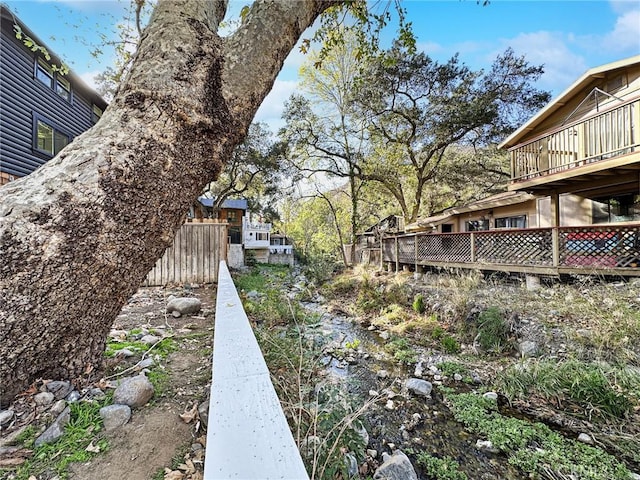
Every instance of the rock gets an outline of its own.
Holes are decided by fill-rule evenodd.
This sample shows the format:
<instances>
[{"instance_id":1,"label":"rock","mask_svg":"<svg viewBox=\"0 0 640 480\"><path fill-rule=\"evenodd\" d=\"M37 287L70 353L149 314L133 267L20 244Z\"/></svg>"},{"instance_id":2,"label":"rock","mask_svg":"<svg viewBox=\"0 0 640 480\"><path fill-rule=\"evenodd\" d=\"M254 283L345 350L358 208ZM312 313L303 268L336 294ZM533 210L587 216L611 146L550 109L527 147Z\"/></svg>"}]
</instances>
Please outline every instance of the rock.
<instances>
[{"instance_id":1,"label":"rock","mask_svg":"<svg viewBox=\"0 0 640 480\"><path fill-rule=\"evenodd\" d=\"M246 297L249 299L256 299L260 297L260 295L256 290L252 290L246 294Z\"/></svg>"},{"instance_id":2,"label":"rock","mask_svg":"<svg viewBox=\"0 0 640 480\"><path fill-rule=\"evenodd\" d=\"M409 378L406 382L406 387L409 391L415 395L429 397L433 388L431 383L425 380L420 379L416 378Z\"/></svg>"},{"instance_id":3,"label":"rock","mask_svg":"<svg viewBox=\"0 0 640 480\"><path fill-rule=\"evenodd\" d=\"M356 457L351 453L346 453L344 456L344 460L347 467L348 473L348 477L351 478L358 476L358 463Z\"/></svg>"},{"instance_id":4,"label":"rock","mask_svg":"<svg viewBox=\"0 0 640 480\"><path fill-rule=\"evenodd\" d=\"M137 364L137 368L140 369L148 368L154 365L154 360L151 358L146 358L142 360Z\"/></svg>"},{"instance_id":5,"label":"rock","mask_svg":"<svg viewBox=\"0 0 640 480\"><path fill-rule=\"evenodd\" d=\"M578 329L575 331L576 335L577 336L581 338L590 338L594 335L593 334L592 330L586 329L581 329Z\"/></svg>"},{"instance_id":6,"label":"rock","mask_svg":"<svg viewBox=\"0 0 640 480\"><path fill-rule=\"evenodd\" d=\"M198 313L201 308L201 302L198 298L192 297L179 297L173 299L167 303L166 309L168 313L176 311L183 315L188 314Z\"/></svg>"},{"instance_id":7,"label":"rock","mask_svg":"<svg viewBox=\"0 0 640 480\"><path fill-rule=\"evenodd\" d=\"M47 390L55 395L55 399L58 400L63 399L73 390L73 386L69 382L65 381L53 381L46 384Z\"/></svg>"},{"instance_id":8,"label":"rock","mask_svg":"<svg viewBox=\"0 0 640 480\"><path fill-rule=\"evenodd\" d=\"M418 480L418 478L415 470L408 458L402 451L397 450L375 471L373 478L375 480Z\"/></svg>"},{"instance_id":9,"label":"rock","mask_svg":"<svg viewBox=\"0 0 640 480\"><path fill-rule=\"evenodd\" d=\"M326 298L325 297L321 295L317 295L315 301L318 303L324 303L326 302Z\"/></svg>"},{"instance_id":10,"label":"rock","mask_svg":"<svg viewBox=\"0 0 640 480\"><path fill-rule=\"evenodd\" d=\"M458 373L455 373L453 377L455 381L462 381L463 379L462 375Z\"/></svg>"},{"instance_id":11,"label":"rock","mask_svg":"<svg viewBox=\"0 0 640 480\"><path fill-rule=\"evenodd\" d=\"M432 375L440 373L438 368L434 365L430 365L429 367L429 371L430 371Z\"/></svg>"},{"instance_id":12,"label":"rock","mask_svg":"<svg viewBox=\"0 0 640 480\"><path fill-rule=\"evenodd\" d=\"M378 378L383 379L384 379L388 378L389 374L388 371L384 370L379 370L376 374Z\"/></svg>"},{"instance_id":13,"label":"rock","mask_svg":"<svg viewBox=\"0 0 640 480\"><path fill-rule=\"evenodd\" d=\"M179 311L175 310L170 314L175 318L177 318L181 317L181 313Z\"/></svg>"},{"instance_id":14,"label":"rock","mask_svg":"<svg viewBox=\"0 0 640 480\"><path fill-rule=\"evenodd\" d=\"M106 398L106 394L99 388L92 388L88 391L88 394L92 400L102 400Z\"/></svg>"},{"instance_id":15,"label":"rock","mask_svg":"<svg viewBox=\"0 0 640 480\"><path fill-rule=\"evenodd\" d=\"M143 335L145 336L141 337L139 341L147 345L153 345L160 341L161 339L160 337L153 335Z\"/></svg>"},{"instance_id":16,"label":"rock","mask_svg":"<svg viewBox=\"0 0 640 480\"><path fill-rule=\"evenodd\" d=\"M50 413L54 415L58 415L63 412L66 407L67 403L64 399L61 399L56 402L50 409Z\"/></svg>"},{"instance_id":17,"label":"rock","mask_svg":"<svg viewBox=\"0 0 640 480\"><path fill-rule=\"evenodd\" d=\"M127 423L131 416L131 409L128 405L115 404L100 408L99 413L103 421L105 429L108 431L113 430Z\"/></svg>"},{"instance_id":18,"label":"rock","mask_svg":"<svg viewBox=\"0 0 640 480\"><path fill-rule=\"evenodd\" d=\"M154 388L150 381L143 375L139 375L126 380L116 388L113 398L113 403L118 404L127 405L131 407L140 407L147 403L152 397L154 393Z\"/></svg>"},{"instance_id":19,"label":"rock","mask_svg":"<svg viewBox=\"0 0 640 480\"><path fill-rule=\"evenodd\" d=\"M630 474L630 479L633 480L640 480L640 474L639 474L632 472Z\"/></svg>"},{"instance_id":20,"label":"rock","mask_svg":"<svg viewBox=\"0 0 640 480\"><path fill-rule=\"evenodd\" d=\"M379 395L379 392L378 392L374 390L369 390L369 396L374 397L375 397Z\"/></svg>"},{"instance_id":21,"label":"rock","mask_svg":"<svg viewBox=\"0 0 640 480\"><path fill-rule=\"evenodd\" d=\"M417 377L422 377L424 373L424 369L422 363L423 362L418 362L414 370L414 376Z\"/></svg>"},{"instance_id":22,"label":"rock","mask_svg":"<svg viewBox=\"0 0 640 480\"><path fill-rule=\"evenodd\" d=\"M68 394L66 398L67 402L73 403L78 401L81 397L80 393L78 391L74 390Z\"/></svg>"},{"instance_id":23,"label":"rock","mask_svg":"<svg viewBox=\"0 0 640 480\"><path fill-rule=\"evenodd\" d=\"M498 394L495 392L490 391L483 394L483 397L492 401L497 401L498 397Z\"/></svg>"},{"instance_id":24,"label":"rock","mask_svg":"<svg viewBox=\"0 0 640 480\"><path fill-rule=\"evenodd\" d=\"M49 392L43 392L36 394L33 398L33 399L38 406L45 406L51 404L55 400L55 396L53 393Z\"/></svg>"},{"instance_id":25,"label":"rock","mask_svg":"<svg viewBox=\"0 0 640 480\"><path fill-rule=\"evenodd\" d=\"M70 408L66 407L63 411L49 427L35 440L34 445L37 447L41 445L56 442L64 433L64 428L70 419Z\"/></svg>"},{"instance_id":26,"label":"rock","mask_svg":"<svg viewBox=\"0 0 640 480\"><path fill-rule=\"evenodd\" d=\"M390 333L387 331L382 331L377 334L381 337L380 338L386 341L390 338Z\"/></svg>"},{"instance_id":27,"label":"rock","mask_svg":"<svg viewBox=\"0 0 640 480\"><path fill-rule=\"evenodd\" d=\"M521 356L525 358L529 357L533 357L537 355L538 351L538 346L535 342L526 340L519 343L518 347L518 351Z\"/></svg>"},{"instance_id":28,"label":"rock","mask_svg":"<svg viewBox=\"0 0 640 480\"><path fill-rule=\"evenodd\" d=\"M395 406L394 401L392 400L387 400L386 405L385 403L385 408L389 410L394 410Z\"/></svg>"},{"instance_id":29,"label":"rock","mask_svg":"<svg viewBox=\"0 0 640 480\"><path fill-rule=\"evenodd\" d=\"M116 339L125 339L127 335L127 331L123 330L111 330L109 334L109 337Z\"/></svg>"},{"instance_id":30,"label":"rock","mask_svg":"<svg viewBox=\"0 0 640 480\"><path fill-rule=\"evenodd\" d=\"M208 423L209 400L203 401L198 407L198 412L201 423L206 427Z\"/></svg>"},{"instance_id":31,"label":"rock","mask_svg":"<svg viewBox=\"0 0 640 480\"><path fill-rule=\"evenodd\" d=\"M12 410L1 410L0 413L0 426L7 424L13 419L14 415L14 411Z\"/></svg>"},{"instance_id":32,"label":"rock","mask_svg":"<svg viewBox=\"0 0 640 480\"><path fill-rule=\"evenodd\" d=\"M592 437L588 434L584 433L580 433L577 439L578 441L589 445L593 445L594 443L594 441Z\"/></svg>"},{"instance_id":33,"label":"rock","mask_svg":"<svg viewBox=\"0 0 640 480\"><path fill-rule=\"evenodd\" d=\"M377 458L378 453L377 450L373 449L367 449L365 453L373 459Z\"/></svg>"},{"instance_id":34,"label":"rock","mask_svg":"<svg viewBox=\"0 0 640 480\"><path fill-rule=\"evenodd\" d=\"M477 440L476 445L475 445L478 450L484 451L490 453L499 453L499 450L493 446L492 442L487 440L486 441L482 440Z\"/></svg>"},{"instance_id":35,"label":"rock","mask_svg":"<svg viewBox=\"0 0 640 480\"><path fill-rule=\"evenodd\" d=\"M361 426L359 428L354 426L353 430L356 433L362 438L364 446L366 447L369 444L370 438L369 434L366 429L363 425L359 425Z\"/></svg>"},{"instance_id":36,"label":"rock","mask_svg":"<svg viewBox=\"0 0 640 480\"><path fill-rule=\"evenodd\" d=\"M123 358L127 358L131 357L135 355L131 350L124 348L125 349L121 349L114 352L114 356L117 357Z\"/></svg>"}]
</instances>

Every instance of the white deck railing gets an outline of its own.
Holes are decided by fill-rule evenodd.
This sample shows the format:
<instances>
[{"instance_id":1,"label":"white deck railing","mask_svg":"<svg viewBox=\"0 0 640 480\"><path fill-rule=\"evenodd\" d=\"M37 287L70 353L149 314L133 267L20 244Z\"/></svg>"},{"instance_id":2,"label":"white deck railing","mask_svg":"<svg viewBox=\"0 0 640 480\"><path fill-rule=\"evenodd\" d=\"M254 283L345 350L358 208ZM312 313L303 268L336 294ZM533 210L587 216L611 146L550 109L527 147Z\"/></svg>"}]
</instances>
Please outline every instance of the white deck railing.
<instances>
[{"instance_id":1,"label":"white deck railing","mask_svg":"<svg viewBox=\"0 0 640 480\"><path fill-rule=\"evenodd\" d=\"M216 306L213 355L213 377L211 390L204 476L205 480L224 479L260 480L279 479L301 480L309 478L282 410L263 357L224 260L220 263Z\"/></svg>"}]
</instances>

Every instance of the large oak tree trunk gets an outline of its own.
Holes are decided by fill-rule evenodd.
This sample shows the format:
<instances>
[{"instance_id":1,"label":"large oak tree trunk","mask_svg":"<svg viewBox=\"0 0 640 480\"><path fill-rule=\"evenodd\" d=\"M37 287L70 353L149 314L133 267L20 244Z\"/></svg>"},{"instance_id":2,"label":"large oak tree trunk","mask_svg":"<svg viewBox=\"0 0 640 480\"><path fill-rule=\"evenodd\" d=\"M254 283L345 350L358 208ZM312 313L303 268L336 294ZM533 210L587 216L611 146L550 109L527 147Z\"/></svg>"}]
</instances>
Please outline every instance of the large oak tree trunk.
<instances>
[{"instance_id":1,"label":"large oak tree trunk","mask_svg":"<svg viewBox=\"0 0 640 480\"><path fill-rule=\"evenodd\" d=\"M6 402L38 378L77 379L100 367L106 336L117 314L173 239L189 207L208 182L215 178L236 144L241 141L261 101L269 91L287 55L303 31L331 3L318 0L262 1L255 3L238 31L224 40L215 33L226 9L226 1L167 0L159 3L144 34L131 71L97 125L79 137L36 173L0 188L0 400Z\"/></svg>"}]
</instances>

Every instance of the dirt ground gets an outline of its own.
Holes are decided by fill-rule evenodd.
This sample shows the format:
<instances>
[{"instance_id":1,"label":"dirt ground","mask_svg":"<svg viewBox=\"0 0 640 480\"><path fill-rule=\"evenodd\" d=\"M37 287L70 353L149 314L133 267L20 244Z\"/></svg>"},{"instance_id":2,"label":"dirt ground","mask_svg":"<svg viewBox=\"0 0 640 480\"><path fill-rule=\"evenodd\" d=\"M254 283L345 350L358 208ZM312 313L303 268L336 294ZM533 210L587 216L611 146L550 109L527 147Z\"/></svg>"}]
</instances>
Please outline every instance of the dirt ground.
<instances>
[{"instance_id":1,"label":"dirt ground","mask_svg":"<svg viewBox=\"0 0 640 480\"><path fill-rule=\"evenodd\" d=\"M164 367L169 377L163 393L142 408L134 410L129 423L115 431L104 433L109 442L108 451L93 458L90 462L83 464L72 464L70 478L77 480L148 480L157 477L159 471L165 468L175 471L164 478L181 479L201 479L203 454L194 455L192 445L204 441L204 429L197 417L188 424L179 416L193 408L194 404L206 401L211 379L211 359L215 298L215 289L209 285L198 288L167 290L159 288L147 288L139 290L124 309L114 325L113 329L130 330L135 328L168 325L165 333L174 336L178 349L167 357ZM203 309L199 314L175 318L164 313L167 298L170 294L196 296L201 300ZM172 470L179 462L186 468Z\"/></svg>"}]
</instances>

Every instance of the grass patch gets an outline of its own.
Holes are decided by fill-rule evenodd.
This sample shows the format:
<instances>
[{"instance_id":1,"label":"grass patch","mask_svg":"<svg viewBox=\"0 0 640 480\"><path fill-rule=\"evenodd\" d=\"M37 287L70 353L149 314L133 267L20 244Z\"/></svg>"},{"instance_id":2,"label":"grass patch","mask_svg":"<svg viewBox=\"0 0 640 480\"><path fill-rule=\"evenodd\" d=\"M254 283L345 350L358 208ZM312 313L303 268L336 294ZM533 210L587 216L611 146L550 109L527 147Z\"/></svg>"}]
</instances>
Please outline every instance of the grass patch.
<instances>
[{"instance_id":1,"label":"grass patch","mask_svg":"<svg viewBox=\"0 0 640 480\"><path fill-rule=\"evenodd\" d=\"M536 395L546 400L558 403L569 413L577 411L588 418L597 417L602 418L624 418L640 401L640 374L630 369L617 367L602 363L585 363L574 359L559 363L548 359L536 362L515 365L501 374L498 379L498 386L508 398L513 399L532 395Z\"/></svg>"},{"instance_id":2,"label":"grass patch","mask_svg":"<svg viewBox=\"0 0 640 480\"><path fill-rule=\"evenodd\" d=\"M448 393L446 398L451 405L456 420L464 424L467 429L488 439L494 446L509 457L509 463L515 466L531 477L538 478L578 478L582 480L627 480L631 477L628 469L609 454L597 448L568 439L541 423L530 423L522 420L500 416L495 402L473 393L463 394L454 394Z\"/></svg>"},{"instance_id":3,"label":"grass patch","mask_svg":"<svg viewBox=\"0 0 640 480\"><path fill-rule=\"evenodd\" d=\"M162 397L166 395L169 389L170 381L170 377L164 368L158 367L154 368L146 374L147 378L152 384L154 388L154 397L158 398Z\"/></svg>"},{"instance_id":4,"label":"grass patch","mask_svg":"<svg viewBox=\"0 0 640 480\"><path fill-rule=\"evenodd\" d=\"M91 450L98 450L102 452L108 450L108 442L100 434L103 426L99 411L102 407L110 404L112 395L108 395L105 399L99 402L94 401L90 402L81 401L70 404L70 421L64 428L65 433L57 442L36 447L32 457L12 472L16 480L27 480L31 477L42 478L49 478L56 476L62 480L69 478L68 469L69 464L73 462L86 462L99 452L86 450L92 444ZM36 433L35 428L29 426L17 439L19 444L25 448L32 448ZM0 473L10 471L0 469Z\"/></svg>"},{"instance_id":5,"label":"grass patch","mask_svg":"<svg viewBox=\"0 0 640 480\"><path fill-rule=\"evenodd\" d=\"M153 347L153 353L163 359L164 359L171 353L178 349L176 342L171 337L166 337L154 345L152 344L148 344L135 340L114 341L114 340L108 342L105 351L105 356L111 358L115 356L119 350L127 349L135 353L142 354ZM131 333L130 336L135 334Z\"/></svg>"}]
</instances>

